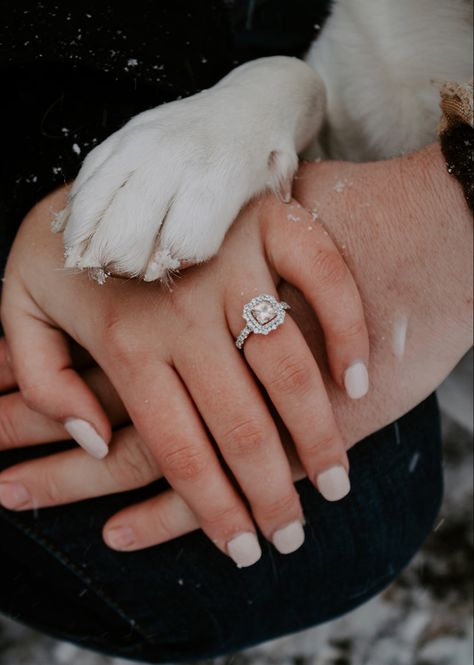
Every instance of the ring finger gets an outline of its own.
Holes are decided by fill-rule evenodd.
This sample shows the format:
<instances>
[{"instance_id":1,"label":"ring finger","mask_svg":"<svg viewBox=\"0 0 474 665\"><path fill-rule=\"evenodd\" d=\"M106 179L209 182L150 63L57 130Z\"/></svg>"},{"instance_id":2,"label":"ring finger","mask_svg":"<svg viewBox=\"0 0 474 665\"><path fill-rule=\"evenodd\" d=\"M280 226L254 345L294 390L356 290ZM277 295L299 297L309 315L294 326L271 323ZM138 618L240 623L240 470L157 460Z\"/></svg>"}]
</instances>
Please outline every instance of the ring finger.
<instances>
[{"instance_id":1,"label":"ring finger","mask_svg":"<svg viewBox=\"0 0 474 665\"><path fill-rule=\"evenodd\" d=\"M348 474L349 465L344 443L336 423L320 371L298 327L289 315L284 313L284 320L268 333L268 327L278 321L278 313L281 308L270 298L252 299L247 314L264 334L251 333L244 343L243 352L248 363L263 385L271 400L293 438L298 454L308 476L327 500L336 501L346 496L350 489ZM239 318L243 303L241 298L230 297L226 306L230 327L236 337L242 329L243 320ZM267 287L267 294L278 300L274 287ZM267 323L258 323L267 319ZM267 286L271 280L266 279Z\"/></svg>"}]
</instances>

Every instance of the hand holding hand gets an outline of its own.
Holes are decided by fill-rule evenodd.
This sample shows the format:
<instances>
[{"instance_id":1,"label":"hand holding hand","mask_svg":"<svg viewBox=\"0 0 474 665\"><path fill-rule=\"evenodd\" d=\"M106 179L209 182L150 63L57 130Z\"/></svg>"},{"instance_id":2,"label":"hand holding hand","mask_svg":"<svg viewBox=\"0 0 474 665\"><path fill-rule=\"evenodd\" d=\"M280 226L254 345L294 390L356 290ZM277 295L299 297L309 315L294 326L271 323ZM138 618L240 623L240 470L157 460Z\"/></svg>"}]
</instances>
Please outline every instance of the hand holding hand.
<instances>
[{"instance_id":1,"label":"hand holding hand","mask_svg":"<svg viewBox=\"0 0 474 665\"><path fill-rule=\"evenodd\" d=\"M12 356L14 372L28 406L52 419L67 424L71 419L88 422L105 442L110 437L108 421L97 399L72 368L61 328L95 357L115 387L158 467L196 516L200 525L223 552L227 552L242 566L253 562L260 555L254 525L246 506L224 472L201 421L198 411L250 505L257 524L280 551L290 552L303 542L303 515L276 427L250 372L233 343L243 326L242 306L261 292L276 296L277 273L294 282L317 312L326 336L330 369L339 386L354 391L354 373L359 397L367 390L368 340L360 300L352 278L325 229L296 203L292 209L267 198L249 208L231 231L221 254L208 264L187 272L169 292L143 283L115 280L101 287L82 275L61 272L62 255L60 241L49 236L50 209L60 209L64 192L57 192L31 212L19 233L9 261L3 305L3 318ZM268 336L251 335L244 345L245 356L289 430L306 473L329 500L338 500L349 490L345 444L337 428L317 364L289 315L284 324Z\"/></svg>"},{"instance_id":2,"label":"hand holding hand","mask_svg":"<svg viewBox=\"0 0 474 665\"><path fill-rule=\"evenodd\" d=\"M306 302L286 283L281 284L280 289L322 370L330 399L348 447L399 417L418 403L436 387L472 343L472 225L470 216L458 184L447 174L439 148L434 145L421 153L382 163L358 165L328 162L303 166L297 181L297 196L331 226L331 230L356 276L364 301L371 338L371 389L365 400L349 401L330 379L324 358L321 331ZM54 505L141 486L158 476L156 461L141 437L131 428L116 430L109 455L101 462L91 459L81 450L74 450L14 466L0 474L0 481L8 485L22 481L39 505ZM127 508L111 518L103 529L108 543L109 528L128 525L136 539L128 548L136 549L167 540L196 527L198 522L182 499L175 493L157 505L155 500ZM61 425L27 408L19 392L0 397L0 443L5 448L63 439L67 435ZM103 372L97 369L87 369L84 377L103 405L114 429L128 422L125 408ZM5 362L5 346L0 344L0 391L13 390L15 379ZM304 476L284 429L280 433L290 460L293 480ZM399 315L409 315L403 352L399 336L393 337ZM82 354L78 359L73 346L74 367L85 367Z\"/></svg>"}]
</instances>

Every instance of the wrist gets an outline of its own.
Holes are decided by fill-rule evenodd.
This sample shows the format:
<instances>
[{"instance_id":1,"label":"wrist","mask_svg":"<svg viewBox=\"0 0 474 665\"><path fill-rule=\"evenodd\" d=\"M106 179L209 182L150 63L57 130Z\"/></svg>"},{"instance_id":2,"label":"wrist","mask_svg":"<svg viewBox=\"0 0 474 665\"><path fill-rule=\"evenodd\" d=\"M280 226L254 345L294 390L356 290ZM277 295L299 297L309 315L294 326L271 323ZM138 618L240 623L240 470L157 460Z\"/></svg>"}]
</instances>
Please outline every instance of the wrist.
<instances>
[{"instance_id":1,"label":"wrist","mask_svg":"<svg viewBox=\"0 0 474 665\"><path fill-rule=\"evenodd\" d=\"M445 160L439 145L433 144L418 152L394 160L399 172L400 189L403 194L401 205L404 213L400 220L403 230L403 245L413 244L424 270L430 274L429 284L436 289L437 297L431 299L435 316L445 316L447 325L452 325L465 340L466 351L472 343L472 285L473 281L472 248L472 214L468 206L460 183L449 174Z\"/></svg>"},{"instance_id":2,"label":"wrist","mask_svg":"<svg viewBox=\"0 0 474 665\"><path fill-rule=\"evenodd\" d=\"M472 344L471 286L472 264L472 231L468 212L457 182L450 179L438 148L432 146L416 154L382 162L358 164L339 162L325 162L304 165L300 170L294 189L295 196L306 208L315 212L341 250L361 293L371 341L369 369L371 388L367 397L358 404L349 404L335 391L331 393L331 399L348 442L353 443L411 409L437 387ZM284 299L291 304L299 324L314 352L321 359L322 340L315 320L307 312L303 303L291 300L291 295L285 290Z\"/></svg>"}]
</instances>

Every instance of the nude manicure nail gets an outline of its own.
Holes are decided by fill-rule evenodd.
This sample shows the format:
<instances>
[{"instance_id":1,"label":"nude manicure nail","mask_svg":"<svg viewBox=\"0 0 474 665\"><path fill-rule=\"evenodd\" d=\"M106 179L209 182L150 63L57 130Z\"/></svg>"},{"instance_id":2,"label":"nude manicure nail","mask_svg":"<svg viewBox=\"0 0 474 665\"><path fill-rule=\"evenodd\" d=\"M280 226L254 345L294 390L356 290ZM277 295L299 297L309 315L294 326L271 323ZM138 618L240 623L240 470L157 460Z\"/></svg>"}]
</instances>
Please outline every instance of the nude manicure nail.
<instances>
[{"instance_id":1,"label":"nude manicure nail","mask_svg":"<svg viewBox=\"0 0 474 665\"><path fill-rule=\"evenodd\" d=\"M106 532L105 537L107 544L112 548L118 550L124 550L132 546L135 542L135 537L133 532L130 527L115 527Z\"/></svg>"},{"instance_id":2,"label":"nude manicure nail","mask_svg":"<svg viewBox=\"0 0 474 665\"><path fill-rule=\"evenodd\" d=\"M347 495L350 490L350 481L347 473L344 467L338 465L332 467L318 475L316 481L317 487L324 498L329 501L338 501Z\"/></svg>"},{"instance_id":3,"label":"nude manicure nail","mask_svg":"<svg viewBox=\"0 0 474 665\"><path fill-rule=\"evenodd\" d=\"M0 485L0 504L7 509L17 509L23 506L28 507L31 503L31 497L25 486L17 482L2 482Z\"/></svg>"},{"instance_id":4,"label":"nude manicure nail","mask_svg":"<svg viewBox=\"0 0 474 665\"><path fill-rule=\"evenodd\" d=\"M300 548L306 538L302 524L298 521L294 521L281 529L277 530L273 535L272 542L276 549L283 554L289 554Z\"/></svg>"},{"instance_id":5,"label":"nude manicure nail","mask_svg":"<svg viewBox=\"0 0 474 665\"><path fill-rule=\"evenodd\" d=\"M247 567L253 565L261 558L262 552L257 538L254 533L242 533L227 543L227 547L228 555L232 558L239 568Z\"/></svg>"},{"instance_id":6,"label":"nude manicure nail","mask_svg":"<svg viewBox=\"0 0 474 665\"><path fill-rule=\"evenodd\" d=\"M369 379L366 365L361 361L357 361L346 370L344 376L344 383L347 394L352 399L359 399L367 394L369 387Z\"/></svg>"},{"instance_id":7,"label":"nude manicure nail","mask_svg":"<svg viewBox=\"0 0 474 665\"><path fill-rule=\"evenodd\" d=\"M91 424L84 420L75 418L69 418L64 421L64 426L66 430L75 441L87 452L97 459L102 459L108 454L108 447L104 440L100 436Z\"/></svg>"}]
</instances>

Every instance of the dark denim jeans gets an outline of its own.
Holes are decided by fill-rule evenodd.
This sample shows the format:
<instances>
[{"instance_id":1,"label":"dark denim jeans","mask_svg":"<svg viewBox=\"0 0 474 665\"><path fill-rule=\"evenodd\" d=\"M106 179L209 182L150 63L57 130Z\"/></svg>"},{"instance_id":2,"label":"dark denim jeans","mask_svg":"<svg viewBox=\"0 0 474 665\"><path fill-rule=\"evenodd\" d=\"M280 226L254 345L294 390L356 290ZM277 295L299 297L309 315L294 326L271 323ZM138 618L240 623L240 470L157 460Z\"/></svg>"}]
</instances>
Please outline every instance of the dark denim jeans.
<instances>
[{"instance_id":1,"label":"dark denim jeans","mask_svg":"<svg viewBox=\"0 0 474 665\"><path fill-rule=\"evenodd\" d=\"M68 506L18 514L0 509L0 609L10 616L50 634L94 650L153 663L199 659L226 654L269 639L321 623L353 609L387 586L411 559L431 529L440 504L442 489L440 435L436 399L433 395L407 415L359 443L350 452L352 490L349 496L337 503L327 503L306 479L297 484L307 520L305 545L288 557L278 554L268 542L262 541L264 556L254 567L239 569L198 531L163 545L134 553L114 553L101 540L101 526L119 508L162 489L162 482L140 490L82 502ZM27 451L11 451L0 454L0 468L38 453L39 449ZM42 451L58 450L57 444Z\"/></svg>"}]
</instances>

